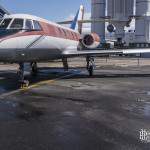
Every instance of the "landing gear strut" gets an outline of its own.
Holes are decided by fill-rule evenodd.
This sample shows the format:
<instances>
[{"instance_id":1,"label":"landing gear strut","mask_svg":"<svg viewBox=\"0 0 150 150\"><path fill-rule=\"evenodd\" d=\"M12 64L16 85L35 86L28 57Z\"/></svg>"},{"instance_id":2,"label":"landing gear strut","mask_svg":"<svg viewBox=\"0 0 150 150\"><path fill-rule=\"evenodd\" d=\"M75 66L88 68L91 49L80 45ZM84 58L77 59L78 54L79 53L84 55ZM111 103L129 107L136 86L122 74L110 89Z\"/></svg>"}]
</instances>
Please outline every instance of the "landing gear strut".
<instances>
[{"instance_id":1,"label":"landing gear strut","mask_svg":"<svg viewBox=\"0 0 150 150\"><path fill-rule=\"evenodd\" d=\"M63 59L62 57L63 66L65 71L68 71L69 67L67 58L65 56Z\"/></svg>"},{"instance_id":2,"label":"landing gear strut","mask_svg":"<svg viewBox=\"0 0 150 150\"><path fill-rule=\"evenodd\" d=\"M31 65L31 71L33 75L36 75L38 71L37 63L36 62L32 62Z\"/></svg>"},{"instance_id":3,"label":"landing gear strut","mask_svg":"<svg viewBox=\"0 0 150 150\"><path fill-rule=\"evenodd\" d=\"M95 58L91 57L87 56L86 58L87 64L87 69L89 73L89 76L93 76L95 66L94 59Z\"/></svg>"},{"instance_id":4,"label":"landing gear strut","mask_svg":"<svg viewBox=\"0 0 150 150\"><path fill-rule=\"evenodd\" d=\"M20 85L21 83L21 88L28 87L29 85L29 81L27 80L25 80L24 75L24 63L19 63L19 69L18 74L20 79L19 80Z\"/></svg>"}]
</instances>

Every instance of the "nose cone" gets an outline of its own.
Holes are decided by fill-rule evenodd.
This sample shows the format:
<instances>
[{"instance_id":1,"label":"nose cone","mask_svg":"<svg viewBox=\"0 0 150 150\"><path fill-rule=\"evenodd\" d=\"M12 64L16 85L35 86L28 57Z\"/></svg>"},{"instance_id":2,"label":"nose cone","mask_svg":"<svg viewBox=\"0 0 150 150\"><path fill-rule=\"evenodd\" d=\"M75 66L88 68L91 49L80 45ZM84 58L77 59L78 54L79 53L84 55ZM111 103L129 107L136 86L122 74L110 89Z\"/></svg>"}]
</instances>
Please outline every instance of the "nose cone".
<instances>
[{"instance_id":1,"label":"nose cone","mask_svg":"<svg viewBox=\"0 0 150 150\"><path fill-rule=\"evenodd\" d=\"M19 32L19 30L9 29L0 29L0 49L4 49L9 47L8 41L15 35Z\"/></svg>"}]
</instances>

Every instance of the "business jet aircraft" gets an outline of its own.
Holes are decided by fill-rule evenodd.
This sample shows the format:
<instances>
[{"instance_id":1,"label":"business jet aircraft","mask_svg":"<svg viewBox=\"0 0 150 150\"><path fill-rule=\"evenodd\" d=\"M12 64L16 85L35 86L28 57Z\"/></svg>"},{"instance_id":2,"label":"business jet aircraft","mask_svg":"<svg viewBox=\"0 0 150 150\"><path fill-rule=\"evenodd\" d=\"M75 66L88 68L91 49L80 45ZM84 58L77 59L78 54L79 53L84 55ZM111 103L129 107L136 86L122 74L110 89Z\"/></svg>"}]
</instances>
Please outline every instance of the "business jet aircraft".
<instances>
[{"instance_id":1,"label":"business jet aircraft","mask_svg":"<svg viewBox=\"0 0 150 150\"><path fill-rule=\"evenodd\" d=\"M46 20L35 16L23 14L10 14L4 15L2 20L0 24L0 62L15 63L19 63L19 69L18 73L20 78L21 85L26 85L29 83L24 78L24 67L26 63L30 63L31 69L35 74L37 71L37 62L44 62L52 60L62 59L63 64L65 69L69 68L68 67L67 60L68 57L72 57L85 56L87 63L87 69L92 76L94 67L93 59L94 58L90 56L96 55L113 54L118 54L127 53L125 54L134 53L143 53L150 52L149 49L138 50L140 49L122 50L94 50L100 43L100 38L97 34L93 33L84 35L81 34L82 30L82 24L79 25L79 31L76 31L76 27L79 20L83 20L84 10L83 6L81 6L71 24L70 28L65 27L60 25Z\"/></svg>"}]
</instances>

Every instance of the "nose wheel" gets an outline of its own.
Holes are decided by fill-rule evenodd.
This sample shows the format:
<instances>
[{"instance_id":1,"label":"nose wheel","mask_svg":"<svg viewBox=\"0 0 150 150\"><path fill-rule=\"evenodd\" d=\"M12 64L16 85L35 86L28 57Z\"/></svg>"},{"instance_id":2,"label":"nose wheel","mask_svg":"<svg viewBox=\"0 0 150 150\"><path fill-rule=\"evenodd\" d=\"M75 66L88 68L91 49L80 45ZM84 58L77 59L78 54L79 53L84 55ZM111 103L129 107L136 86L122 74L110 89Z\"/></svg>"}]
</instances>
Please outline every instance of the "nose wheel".
<instances>
[{"instance_id":1,"label":"nose wheel","mask_svg":"<svg viewBox=\"0 0 150 150\"><path fill-rule=\"evenodd\" d=\"M94 70L94 68L91 64L88 69L89 75L89 76L93 76Z\"/></svg>"},{"instance_id":2,"label":"nose wheel","mask_svg":"<svg viewBox=\"0 0 150 150\"><path fill-rule=\"evenodd\" d=\"M29 86L29 81L27 80L25 80L24 75L24 63L20 63L19 65L19 69L18 73L19 77L19 83L21 88L24 88Z\"/></svg>"},{"instance_id":3,"label":"nose wheel","mask_svg":"<svg viewBox=\"0 0 150 150\"><path fill-rule=\"evenodd\" d=\"M32 63L31 64L31 71L33 75L36 75L38 73L38 69L37 64L38 63L34 62Z\"/></svg>"},{"instance_id":4,"label":"nose wheel","mask_svg":"<svg viewBox=\"0 0 150 150\"><path fill-rule=\"evenodd\" d=\"M94 58L92 57L88 57L86 58L87 64L87 68L89 75L89 76L93 76L94 72L95 66Z\"/></svg>"},{"instance_id":5,"label":"nose wheel","mask_svg":"<svg viewBox=\"0 0 150 150\"><path fill-rule=\"evenodd\" d=\"M22 80L24 81L20 81L20 87L21 89L26 88L29 86L29 81L27 80Z\"/></svg>"}]
</instances>

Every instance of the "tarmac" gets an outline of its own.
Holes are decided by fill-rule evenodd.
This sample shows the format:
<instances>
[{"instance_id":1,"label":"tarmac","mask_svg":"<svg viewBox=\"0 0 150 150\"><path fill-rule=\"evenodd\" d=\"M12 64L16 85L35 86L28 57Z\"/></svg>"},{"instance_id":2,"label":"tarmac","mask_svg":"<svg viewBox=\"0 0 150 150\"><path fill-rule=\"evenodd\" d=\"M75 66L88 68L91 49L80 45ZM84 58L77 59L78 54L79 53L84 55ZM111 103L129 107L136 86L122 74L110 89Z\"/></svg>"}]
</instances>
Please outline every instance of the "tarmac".
<instances>
[{"instance_id":1,"label":"tarmac","mask_svg":"<svg viewBox=\"0 0 150 150\"><path fill-rule=\"evenodd\" d=\"M144 59L137 61L137 59L125 58L113 58L107 59L101 58L97 58L96 61L97 66L95 70L94 76L90 78L85 68L83 68L85 65L84 59L80 58L75 59L70 59L69 63L71 67L68 72L64 72L60 62L55 62L44 64L39 64L39 72L37 76L28 75L27 77L31 82L29 88L20 89L17 83L18 78L16 73L17 65L1 64L0 67L0 150L150 150L150 141L142 140L140 138L140 132L142 129L150 132L150 60Z\"/></svg>"}]
</instances>

